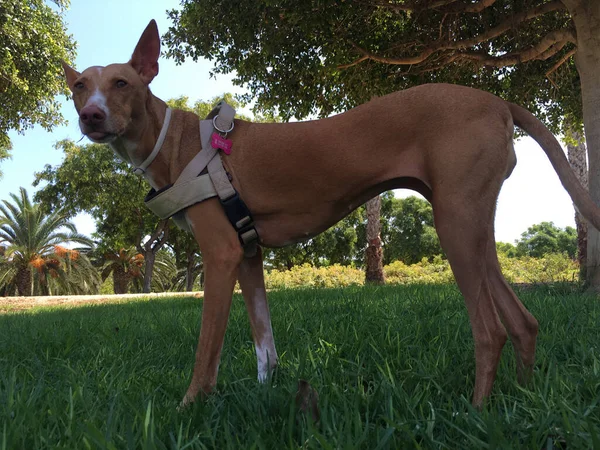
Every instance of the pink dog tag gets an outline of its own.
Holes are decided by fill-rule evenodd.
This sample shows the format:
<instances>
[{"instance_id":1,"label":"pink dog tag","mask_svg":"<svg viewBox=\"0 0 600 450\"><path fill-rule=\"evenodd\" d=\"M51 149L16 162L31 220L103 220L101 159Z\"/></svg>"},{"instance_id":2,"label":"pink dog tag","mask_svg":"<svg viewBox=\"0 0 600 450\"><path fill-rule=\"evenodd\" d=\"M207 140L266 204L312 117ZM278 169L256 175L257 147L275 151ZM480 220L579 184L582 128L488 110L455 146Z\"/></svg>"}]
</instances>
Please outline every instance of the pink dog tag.
<instances>
[{"instance_id":1,"label":"pink dog tag","mask_svg":"<svg viewBox=\"0 0 600 450\"><path fill-rule=\"evenodd\" d=\"M213 148L217 149L221 149L227 155L231 154L232 141L224 138L215 132L211 137L211 144Z\"/></svg>"}]
</instances>

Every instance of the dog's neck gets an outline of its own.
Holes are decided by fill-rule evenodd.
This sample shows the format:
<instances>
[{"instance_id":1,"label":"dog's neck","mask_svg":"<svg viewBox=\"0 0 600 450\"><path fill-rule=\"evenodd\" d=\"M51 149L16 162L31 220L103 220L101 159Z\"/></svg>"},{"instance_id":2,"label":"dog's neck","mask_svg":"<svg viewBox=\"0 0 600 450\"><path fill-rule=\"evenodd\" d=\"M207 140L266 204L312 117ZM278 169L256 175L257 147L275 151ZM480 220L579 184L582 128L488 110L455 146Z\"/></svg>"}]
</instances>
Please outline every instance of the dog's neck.
<instances>
[{"instance_id":1,"label":"dog's neck","mask_svg":"<svg viewBox=\"0 0 600 450\"><path fill-rule=\"evenodd\" d=\"M119 157L134 167L138 166L146 159L153 149L161 131L165 118L167 107L166 103L154 95L148 89L148 95L143 113L136 117L133 117L128 132L111 142L110 146ZM146 171L145 176L153 188L158 189L165 186L170 182L169 178L170 158L166 149L162 149Z\"/></svg>"}]
</instances>

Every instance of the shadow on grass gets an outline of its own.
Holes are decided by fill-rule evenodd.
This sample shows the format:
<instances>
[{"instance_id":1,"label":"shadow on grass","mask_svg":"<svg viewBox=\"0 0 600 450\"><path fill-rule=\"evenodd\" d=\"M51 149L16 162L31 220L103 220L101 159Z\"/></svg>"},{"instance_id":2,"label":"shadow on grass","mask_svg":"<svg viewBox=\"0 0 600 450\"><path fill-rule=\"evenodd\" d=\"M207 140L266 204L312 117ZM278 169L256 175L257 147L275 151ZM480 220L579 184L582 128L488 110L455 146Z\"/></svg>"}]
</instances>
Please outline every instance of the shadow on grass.
<instances>
[{"instance_id":1,"label":"shadow on grass","mask_svg":"<svg viewBox=\"0 0 600 450\"><path fill-rule=\"evenodd\" d=\"M516 384L514 358L510 346L506 346L493 396L481 414L469 407L474 373L473 344L462 297L454 286L417 286L413 285L319 290L313 289L271 292L270 299L273 325L281 366L269 385L256 383L256 360L246 313L240 296L235 296L223 351L217 394L179 414L175 409L190 379L199 329L203 301L193 298L138 301L127 303L36 310L0 316L0 442L7 442L7 448L82 447L213 448L295 448L303 445L309 448L400 448L420 446L428 448L482 448L486 446L533 448L567 445L571 448L592 448L599 425L600 359L599 355L600 305L596 297L545 288L518 289L525 305L537 316L541 327L533 386L523 389ZM294 400L298 378L306 379L319 391L321 418L318 428L297 415Z\"/></svg>"}]
</instances>

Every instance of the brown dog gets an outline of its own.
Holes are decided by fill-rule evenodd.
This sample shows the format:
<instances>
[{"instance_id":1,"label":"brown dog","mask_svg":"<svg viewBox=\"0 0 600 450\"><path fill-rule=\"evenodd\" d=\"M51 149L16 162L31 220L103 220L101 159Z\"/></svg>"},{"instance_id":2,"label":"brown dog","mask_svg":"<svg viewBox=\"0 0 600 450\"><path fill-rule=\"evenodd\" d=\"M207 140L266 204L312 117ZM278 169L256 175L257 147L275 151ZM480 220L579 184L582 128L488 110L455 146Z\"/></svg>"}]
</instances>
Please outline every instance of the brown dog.
<instances>
[{"instance_id":1,"label":"brown dog","mask_svg":"<svg viewBox=\"0 0 600 450\"><path fill-rule=\"evenodd\" d=\"M261 244L270 247L284 246L320 233L372 197L391 188L411 188L423 194L433 205L436 229L466 303L475 342L476 372L473 405L479 405L490 394L501 352L509 333L515 348L519 380L524 380L533 367L538 324L505 281L497 260L493 226L496 201L501 185L514 168L513 123L529 133L543 148L580 212L599 229L600 211L574 176L557 140L540 121L524 109L484 92L460 86L442 84L421 86L382 97L340 115L317 121L283 124L257 124L236 120L234 131L227 136L234 142L231 155L220 155L231 182L252 213ZM192 380L182 404L192 402L199 393L209 393L216 384L219 361L235 283L238 278L248 310L257 354L259 379L265 381L277 360L264 284L261 254L246 259L238 237L217 199L212 198L188 207L185 214L202 252L205 268L205 294L201 330ZM94 142L107 143L124 159L137 166L149 156L159 136L168 107L150 92L148 85L158 73L160 38L153 20L142 34L129 63L89 68L80 74L64 63L65 74L79 115L81 131ZM173 183L191 159L201 150L198 116L176 109L161 150L144 174L156 190Z\"/></svg>"}]
</instances>

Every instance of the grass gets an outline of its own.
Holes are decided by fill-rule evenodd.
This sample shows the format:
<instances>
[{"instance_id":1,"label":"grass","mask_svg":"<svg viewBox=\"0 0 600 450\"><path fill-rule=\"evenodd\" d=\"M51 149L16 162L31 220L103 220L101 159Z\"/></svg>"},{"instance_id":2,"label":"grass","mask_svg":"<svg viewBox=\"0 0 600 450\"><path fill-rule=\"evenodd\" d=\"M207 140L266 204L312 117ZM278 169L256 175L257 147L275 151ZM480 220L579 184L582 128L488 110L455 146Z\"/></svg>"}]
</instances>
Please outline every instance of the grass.
<instances>
[{"instance_id":1,"label":"grass","mask_svg":"<svg viewBox=\"0 0 600 450\"><path fill-rule=\"evenodd\" d=\"M520 292L522 300L539 320L538 359L532 384L524 389L516 383L514 358L511 345L506 346L491 400L480 413L470 406L474 374L473 343L462 298L454 286L412 286L280 291L270 293L274 330L281 363L272 383L263 386L256 382L256 361L243 301L236 295L223 351L217 394L181 413L175 410L189 382L199 328L202 301L198 299L165 299L71 308L42 308L0 315L0 449L89 448L265 448L375 448L479 448L584 449L600 447L600 300L563 288L538 287ZM316 426L297 413L294 400L298 378L307 379L320 394L321 422Z\"/></svg>"}]
</instances>

